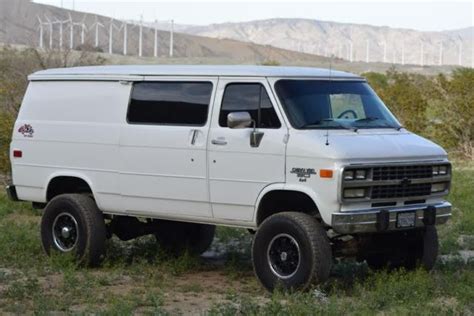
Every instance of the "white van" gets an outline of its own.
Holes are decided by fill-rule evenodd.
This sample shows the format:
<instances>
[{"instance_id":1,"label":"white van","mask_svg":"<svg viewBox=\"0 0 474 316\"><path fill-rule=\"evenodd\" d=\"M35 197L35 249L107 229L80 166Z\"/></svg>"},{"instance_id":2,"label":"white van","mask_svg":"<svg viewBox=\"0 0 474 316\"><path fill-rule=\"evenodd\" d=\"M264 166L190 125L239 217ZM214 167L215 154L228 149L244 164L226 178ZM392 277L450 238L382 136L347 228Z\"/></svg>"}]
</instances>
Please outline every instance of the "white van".
<instances>
[{"instance_id":1,"label":"white van","mask_svg":"<svg viewBox=\"0 0 474 316\"><path fill-rule=\"evenodd\" d=\"M30 82L14 128L11 152L13 182L6 190L13 200L31 201L35 207L44 209L41 227L42 243L46 251L73 252L81 262L95 265L103 258L106 240L114 234L124 240L152 233L163 248L177 252L185 250L198 254L204 252L212 242L216 225L239 227L255 232L252 250L255 273L263 285L271 291L278 283L285 288L304 288L327 279L334 258L353 257L374 267L433 267L437 256L438 242L435 224L444 224L451 215L451 204L444 200L450 186L451 168L446 152L439 146L404 129L363 78L349 73L311 68L244 66L102 66L55 69L37 72L29 77Z\"/></svg>"}]
</instances>

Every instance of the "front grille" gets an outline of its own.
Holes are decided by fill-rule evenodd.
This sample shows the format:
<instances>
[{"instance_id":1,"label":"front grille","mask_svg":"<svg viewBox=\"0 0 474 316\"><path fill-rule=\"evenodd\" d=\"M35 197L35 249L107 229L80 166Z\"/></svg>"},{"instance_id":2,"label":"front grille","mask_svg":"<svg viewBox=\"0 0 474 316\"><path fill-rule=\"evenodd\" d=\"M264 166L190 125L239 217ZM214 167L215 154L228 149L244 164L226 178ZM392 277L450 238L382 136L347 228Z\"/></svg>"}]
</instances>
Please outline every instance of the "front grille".
<instances>
[{"instance_id":1,"label":"front grille","mask_svg":"<svg viewBox=\"0 0 474 316\"><path fill-rule=\"evenodd\" d=\"M343 171L342 188L342 199L345 201L354 201L371 200L375 202L391 202L395 199L405 201L418 201L432 195L438 196L447 194L451 177L451 169L449 163L435 163L431 164L421 163L419 164L365 165L349 166L345 167ZM446 191L432 193L432 187L433 183L446 183ZM439 174L438 170L442 166L447 166L445 174ZM365 192L364 196L354 196L354 190L361 193L361 188Z\"/></svg>"},{"instance_id":2,"label":"front grille","mask_svg":"<svg viewBox=\"0 0 474 316\"><path fill-rule=\"evenodd\" d=\"M432 176L433 166L429 165L408 165L404 166L389 166L377 167L373 168L372 180L376 181L391 180L413 179L429 178Z\"/></svg>"},{"instance_id":3,"label":"front grille","mask_svg":"<svg viewBox=\"0 0 474 316\"><path fill-rule=\"evenodd\" d=\"M371 199L381 199L398 198L411 197L422 196L426 196L431 194L431 183L423 183L421 184L397 185L378 185L372 187L371 195Z\"/></svg>"}]
</instances>

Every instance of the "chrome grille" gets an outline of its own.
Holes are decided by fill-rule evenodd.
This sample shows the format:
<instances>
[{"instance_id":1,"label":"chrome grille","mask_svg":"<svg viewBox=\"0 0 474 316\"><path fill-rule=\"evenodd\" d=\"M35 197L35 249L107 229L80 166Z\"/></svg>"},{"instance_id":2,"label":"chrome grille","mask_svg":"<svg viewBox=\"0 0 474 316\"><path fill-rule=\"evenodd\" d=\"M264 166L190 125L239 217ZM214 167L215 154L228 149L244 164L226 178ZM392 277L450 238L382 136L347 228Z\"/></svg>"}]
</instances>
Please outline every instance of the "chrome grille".
<instances>
[{"instance_id":1,"label":"chrome grille","mask_svg":"<svg viewBox=\"0 0 474 316\"><path fill-rule=\"evenodd\" d=\"M374 167L372 170L372 178L374 181L385 180L401 180L405 178L412 179L430 178L432 176L433 166L431 165L407 165L403 166L390 166Z\"/></svg>"},{"instance_id":2,"label":"chrome grille","mask_svg":"<svg viewBox=\"0 0 474 316\"><path fill-rule=\"evenodd\" d=\"M429 196L442 196L448 193L451 176L451 169L449 163L440 163L398 164L376 165L354 165L348 166L343 169L342 185L342 200L347 201L360 201L365 200L376 201L411 200L418 198L425 198ZM443 191L437 191L432 185L436 183L445 183L447 188ZM439 170L438 166L446 166L447 173L441 175L437 172L434 174L435 169ZM355 175L357 170L359 174L366 175L359 178L349 175ZM346 172L349 176L345 176Z\"/></svg>"}]
</instances>

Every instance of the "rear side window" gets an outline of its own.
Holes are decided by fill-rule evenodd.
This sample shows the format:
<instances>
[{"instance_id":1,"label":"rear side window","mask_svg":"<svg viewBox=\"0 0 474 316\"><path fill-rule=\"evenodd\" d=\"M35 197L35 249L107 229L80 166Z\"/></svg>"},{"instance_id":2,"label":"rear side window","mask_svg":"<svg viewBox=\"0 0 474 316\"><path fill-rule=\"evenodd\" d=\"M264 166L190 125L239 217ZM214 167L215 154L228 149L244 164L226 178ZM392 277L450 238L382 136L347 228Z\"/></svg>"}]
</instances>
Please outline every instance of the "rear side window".
<instances>
[{"instance_id":1,"label":"rear side window","mask_svg":"<svg viewBox=\"0 0 474 316\"><path fill-rule=\"evenodd\" d=\"M259 128L280 128L281 124L271 102L264 86L259 83L232 83L226 86L223 98L219 119L219 125L222 127L227 127L227 117L230 112L248 112Z\"/></svg>"},{"instance_id":2,"label":"rear side window","mask_svg":"<svg viewBox=\"0 0 474 316\"><path fill-rule=\"evenodd\" d=\"M140 82L134 84L131 100L127 116L128 122L134 124L184 125L199 126L205 125L208 116L208 112L212 90L212 83L208 82Z\"/></svg>"}]
</instances>

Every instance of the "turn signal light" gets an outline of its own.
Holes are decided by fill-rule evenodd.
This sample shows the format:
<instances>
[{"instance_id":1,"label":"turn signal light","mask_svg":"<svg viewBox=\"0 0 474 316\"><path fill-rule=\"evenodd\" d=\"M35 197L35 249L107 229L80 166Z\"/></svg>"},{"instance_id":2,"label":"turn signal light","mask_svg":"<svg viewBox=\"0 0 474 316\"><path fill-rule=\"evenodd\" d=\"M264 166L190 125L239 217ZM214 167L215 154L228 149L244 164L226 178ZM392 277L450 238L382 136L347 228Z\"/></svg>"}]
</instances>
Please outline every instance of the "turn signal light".
<instances>
[{"instance_id":1,"label":"turn signal light","mask_svg":"<svg viewBox=\"0 0 474 316\"><path fill-rule=\"evenodd\" d=\"M13 153L13 157L16 158L22 158L22 151L20 150L14 150Z\"/></svg>"},{"instance_id":2,"label":"turn signal light","mask_svg":"<svg viewBox=\"0 0 474 316\"><path fill-rule=\"evenodd\" d=\"M325 169L320 169L320 177L323 178L332 178L333 176L333 170Z\"/></svg>"}]
</instances>

